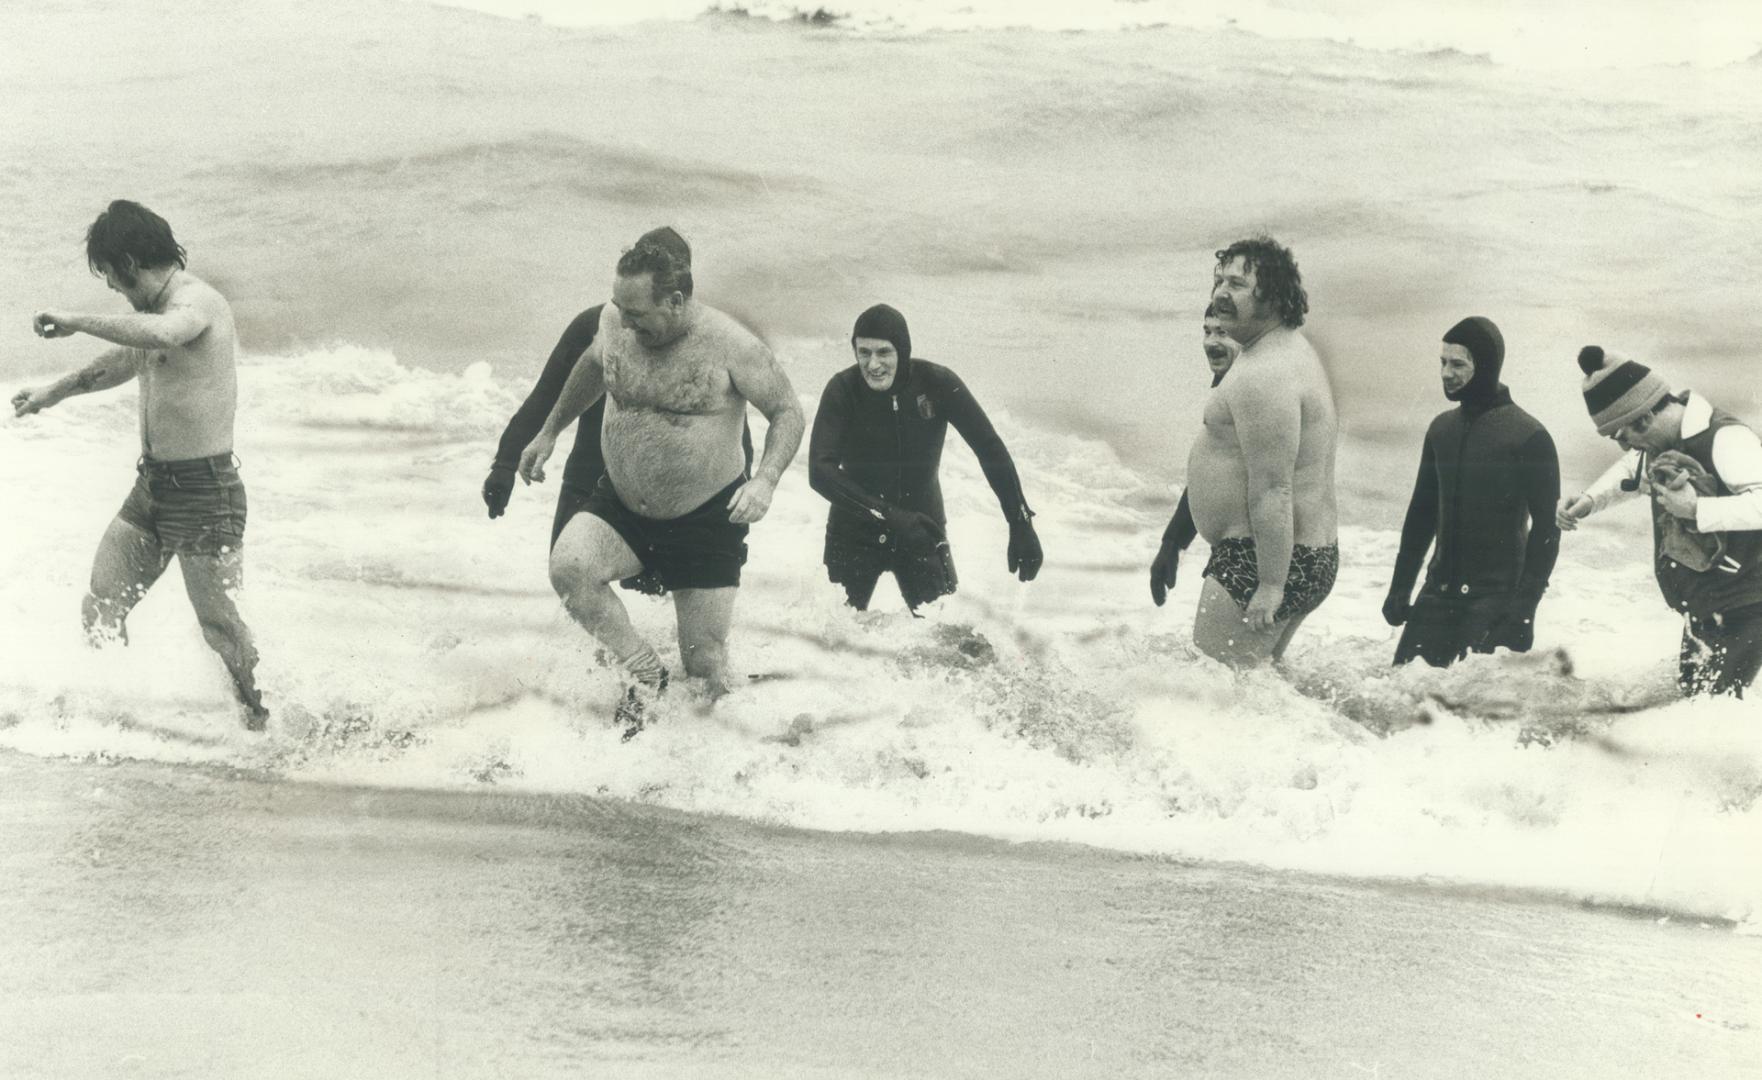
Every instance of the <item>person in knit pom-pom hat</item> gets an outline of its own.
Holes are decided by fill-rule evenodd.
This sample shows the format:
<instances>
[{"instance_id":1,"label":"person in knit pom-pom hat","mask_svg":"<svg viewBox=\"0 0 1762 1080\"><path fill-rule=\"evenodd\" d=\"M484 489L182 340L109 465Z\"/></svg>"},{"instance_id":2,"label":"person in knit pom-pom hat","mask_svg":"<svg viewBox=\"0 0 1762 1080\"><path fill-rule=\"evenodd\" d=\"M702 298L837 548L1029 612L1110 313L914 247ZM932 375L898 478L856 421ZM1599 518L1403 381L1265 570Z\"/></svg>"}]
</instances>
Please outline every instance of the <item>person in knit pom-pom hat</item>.
<instances>
[{"instance_id":1,"label":"person in knit pom-pom hat","mask_svg":"<svg viewBox=\"0 0 1762 1080\"><path fill-rule=\"evenodd\" d=\"M1673 394L1665 381L1645 365L1592 345L1579 352L1585 402L1598 433L1616 440L1625 455L1582 493L1565 501L1556 514L1561 529L1573 530L1582 519L1636 493L1648 496L1652 507L1655 575L1666 602L1685 617L1677 680L1684 693L1742 694L1762 669L1762 440L1747 424L1691 392Z\"/></svg>"},{"instance_id":2,"label":"person in knit pom-pom hat","mask_svg":"<svg viewBox=\"0 0 1762 1080\"><path fill-rule=\"evenodd\" d=\"M1557 558L1560 532L1553 513L1559 496L1559 467L1554 444L1543 426L1513 402L1500 377L1504 360L1503 337L1495 324L1481 316L1461 320L1443 336L1439 357L1443 395L1458 406L1436 416L1425 436L1420 464L1383 613L1390 626L1405 626L1393 662L1402 665L1417 657L1435 666L1447 666L1472 651L1489 653L1502 646L1521 653L1533 645L1534 615ZM1436 540L1419 601L1409 603L1422 560Z\"/></svg>"},{"instance_id":3,"label":"person in knit pom-pom hat","mask_svg":"<svg viewBox=\"0 0 1762 1080\"><path fill-rule=\"evenodd\" d=\"M905 316L887 304L877 304L859 315L850 338L856 363L833 376L824 390L810 436L809 475L811 486L831 502L823 557L829 580L844 587L849 605L865 611L881 574L892 572L909 610L955 591L957 580L945 530L945 516L939 480L940 455L951 424L972 448L1009 524L1006 567L1024 583L1035 578L1044 558L1013 460L986 415L960 378L951 369L914 356Z\"/></svg>"}]
</instances>

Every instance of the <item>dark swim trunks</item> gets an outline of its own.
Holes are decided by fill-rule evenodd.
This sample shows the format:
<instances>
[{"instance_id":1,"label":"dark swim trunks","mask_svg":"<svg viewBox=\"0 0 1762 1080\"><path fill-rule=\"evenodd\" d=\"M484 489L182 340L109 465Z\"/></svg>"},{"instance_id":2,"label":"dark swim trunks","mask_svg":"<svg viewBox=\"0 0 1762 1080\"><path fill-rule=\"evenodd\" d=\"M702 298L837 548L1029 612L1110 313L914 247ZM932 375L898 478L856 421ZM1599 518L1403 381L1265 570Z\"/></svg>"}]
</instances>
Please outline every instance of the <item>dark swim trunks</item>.
<instances>
[{"instance_id":1,"label":"dark swim trunks","mask_svg":"<svg viewBox=\"0 0 1762 1080\"><path fill-rule=\"evenodd\" d=\"M1294 544L1283 602L1275 614L1276 621L1309 614L1326 599L1334 585L1338 567L1338 545L1330 544L1321 548ZM1225 538L1214 545L1202 576L1218 580L1238 606L1245 610L1259 583L1255 544L1251 537Z\"/></svg>"},{"instance_id":2,"label":"dark swim trunks","mask_svg":"<svg viewBox=\"0 0 1762 1080\"><path fill-rule=\"evenodd\" d=\"M564 528L575 515L586 508L593 495L593 488L574 484L565 479L560 488L551 537L551 545L553 549ZM624 579L619 584L625 589L653 596L664 596L667 589L651 571L645 570L639 575Z\"/></svg>"},{"instance_id":3,"label":"dark swim trunks","mask_svg":"<svg viewBox=\"0 0 1762 1080\"><path fill-rule=\"evenodd\" d=\"M667 590L738 587L747 552L745 541L750 526L729 522L729 501L747 478L742 475L693 511L672 519L660 520L641 517L621 502L608 476L603 474L583 510L603 520L615 530L641 561L646 574L652 574Z\"/></svg>"},{"instance_id":4,"label":"dark swim trunks","mask_svg":"<svg viewBox=\"0 0 1762 1080\"><path fill-rule=\"evenodd\" d=\"M246 493L231 452L204 458L163 462L143 456L137 464L137 481L117 514L119 519L153 538L164 552L182 555L216 556L241 549L247 514Z\"/></svg>"}]
</instances>

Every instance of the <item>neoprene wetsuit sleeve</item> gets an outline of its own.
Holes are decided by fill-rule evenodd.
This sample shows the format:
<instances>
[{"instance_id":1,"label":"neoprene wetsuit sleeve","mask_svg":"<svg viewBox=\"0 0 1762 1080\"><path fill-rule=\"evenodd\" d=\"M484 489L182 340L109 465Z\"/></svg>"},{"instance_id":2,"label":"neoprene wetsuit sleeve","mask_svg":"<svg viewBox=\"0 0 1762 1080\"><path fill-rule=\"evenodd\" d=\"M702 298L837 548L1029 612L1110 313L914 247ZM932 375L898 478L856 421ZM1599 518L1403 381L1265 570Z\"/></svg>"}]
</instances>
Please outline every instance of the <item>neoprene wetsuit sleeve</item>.
<instances>
[{"instance_id":1,"label":"neoprene wetsuit sleeve","mask_svg":"<svg viewBox=\"0 0 1762 1080\"><path fill-rule=\"evenodd\" d=\"M1554 516L1560 493L1559 465L1556 449L1546 430L1539 430L1524 443L1519 452L1519 471L1530 518L1530 531L1525 550L1524 570L1517 587L1519 594L1538 599L1547 587L1558 556L1561 533Z\"/></svg>"},{"instance_id":2,"label":"neoprene wetsuit sleeve","mask_svg":"<svg viewBox=\"0 0 1762 1080\"><path fill-rule=\"evenodd\" d=\"M842 385L843 375L836 375L827 383L814 419L809 442L809 485L834 505L861 513L885 515L885 503L877 496L866 491L846 474L841 467L840 454L849 417L850 403Z\"/></svg>"},{"instance_id":3,"label":"neoprene wetsuit sleeve","mask_svg":"<svg viewBox=\"0 0 1762 1080\"><path fill-rule=\"evenodd\" d=\"M1176 549L1185 551L1197 536L1196 524L1192 516L1188 494L1184 489L1176 509L1163 535L1163 542L1167 543L1172 540Z\"/></svg>"},{"instance_id":4,"label":"neoprene wetsuit sleeve","mask_svg":"<svg viewBox=\"0 0 1762 1080\"><path fill-rule=\"evenodd\" d=\"M990 486L996 495L1006 520L1015 521L1025 513L1031 516L1013 460L985 413L957 375L948 371L948 383L943 389L945 415L973 451Z\"/></svg>"},{"instance_id":5,"label":"neoprene wetsuit sleeve","mask_svg":"<svg viewBox=\"0 0 1762 1080\"><path fill-rule=\"evenodd\" d=\"M1390 589L1394 593L1410 596L1424 558L1436 535L1439 491L1435 459L1429 438L1423 444L1421 461L1403 526Z\"/></svg>"},{"instance_id":6,"label":"neoprene wetsuit sleeve","mask_svg":"<svg viewBox=\"0 0 1762 1080\"><path fill-rule=\"evenodd\" d=\"M501 437L495 457L496 466L516 468L522 452L544 425L578 359L592 342L596 333L602 306L596 306L579 314L568 326L553 349L540 376L525 400L510 420Z\"/></svg>"}]
</instances>

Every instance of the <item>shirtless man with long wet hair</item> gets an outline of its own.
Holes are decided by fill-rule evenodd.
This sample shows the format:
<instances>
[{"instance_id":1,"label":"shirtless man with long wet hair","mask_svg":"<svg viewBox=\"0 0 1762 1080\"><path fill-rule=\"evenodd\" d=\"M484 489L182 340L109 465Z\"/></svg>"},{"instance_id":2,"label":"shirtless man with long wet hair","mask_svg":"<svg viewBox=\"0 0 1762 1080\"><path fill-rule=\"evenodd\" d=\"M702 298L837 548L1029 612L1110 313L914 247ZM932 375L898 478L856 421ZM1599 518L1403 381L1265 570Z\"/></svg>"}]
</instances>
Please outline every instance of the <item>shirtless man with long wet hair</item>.
<instances>
[{"instance_id":1,"label":"shirtless man with long wet hair","mask_svg":"<svg viewBox=\"0 0 1762 1080\"><path fill-rule=\"evenodd\" d=\"M1227 378L1209 398L1189 462L1187 491L1195 524L1211 546L1194 629L1195 645L1208 655L1239 669L1281 658L1302 621L1330 593L1338 567L1335 457L1338 424L1329 382L1317 354L1299 330L1309 305L1291 252L1265 236L1237 242L1217 253L1212 300L1221 328L1243 347Z\"/></svg>"},{"instance_id":2,"label":"shirtless man with long wet hair","mask_svg":"<svg viewBox=\"0 0 1762 1080\"><path fill-rule=\"evenodd\" d=\"M703 678L713 697L728 690L726 646L750 525L765 516L780 478L798 449L806 424L793 388L768 348L736 319L694 300L689 249L674 230L662 227L646 234L618 261L612 300L604 306L597 334L576 363L546 424L520 457L520 476L539 482L560 433L603 394L607 397L601 438L606 470L587 505L565 525L551 552L551 581L573 617L617 658L630 679L616 716L629 737L642 727L653 697L666 688L669 675L652 646L639 635L609 584L650 571L674 597L681 662L688 675ZM759 466L749 480L742 438L747 402L758 407L770 424Z\"/></svg>"},{"instance_id":3,"label":"shirtless man with long wet hair","mask_svg":"<svg viewBox=\"0 0 1762 1080\"><path fill-rule=\"evenodd\" d=\"M258 652L231 595L242 584L246 497L232 451L237 392L235 327L231 307L221 294L186 269L186 254L164 219L139 204L118 199L96 218L87 235L88 266L135 308L132 314L104 315L47 310L37 313L32 324L39 337L55 339L82 332L115 345L81 370L45 387L20 391L11 399L17 416L38 412L73 396L109 389L138 378L141 451L135 485L100 542L81 612L89 641L127 640L126 618L175 556L205 639L226 664L251 730L262 730L267 716L253 678Z\"/></svg>"}]
</instances>

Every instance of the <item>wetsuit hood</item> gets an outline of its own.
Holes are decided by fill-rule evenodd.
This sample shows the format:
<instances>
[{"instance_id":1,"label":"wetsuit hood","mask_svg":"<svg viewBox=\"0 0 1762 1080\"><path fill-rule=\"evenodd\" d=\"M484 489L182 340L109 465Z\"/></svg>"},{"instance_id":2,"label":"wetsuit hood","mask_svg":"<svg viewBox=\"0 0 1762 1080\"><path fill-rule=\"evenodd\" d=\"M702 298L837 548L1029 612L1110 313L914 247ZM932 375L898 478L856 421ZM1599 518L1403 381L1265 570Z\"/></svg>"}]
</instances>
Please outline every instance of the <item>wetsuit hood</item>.
<instances>
[{"instance_id":1,"label":"wetsuit hood","mask_svg":"<svg viewBox=\"0 0 1762 1080\"><path fill-rule=\"evenodd\" d=\"M1501 333L1492 320L1476 316L1463 319L1443 335L1443 343L1465 346L1473 357L1475 370L1471 380L1454 394L1446 392L1447 399L1469 405L1485 407L1497 402L1501 388L1500 379L1504 357L1504 345Z\"/></svg>"},{"instance_id":2,"label":"wetsuit hood","mask_svg":"<svg viewBox=\"0 0 1762 1080\"><path fill-rule=\"evenodd\" d=\"M911 372L911 339L905 317L897 310L886 304L877 304L864 311L857 319L852 331L851 342L853 349L857 338L869 338L889 341L896 349L898 364L892 386L886 391L874 391L864 380L863 389L878 393L892 393L900 390L908 383Z\"/></svg>"}]
</instances>

